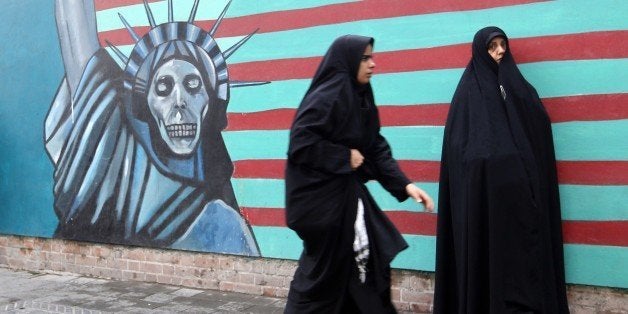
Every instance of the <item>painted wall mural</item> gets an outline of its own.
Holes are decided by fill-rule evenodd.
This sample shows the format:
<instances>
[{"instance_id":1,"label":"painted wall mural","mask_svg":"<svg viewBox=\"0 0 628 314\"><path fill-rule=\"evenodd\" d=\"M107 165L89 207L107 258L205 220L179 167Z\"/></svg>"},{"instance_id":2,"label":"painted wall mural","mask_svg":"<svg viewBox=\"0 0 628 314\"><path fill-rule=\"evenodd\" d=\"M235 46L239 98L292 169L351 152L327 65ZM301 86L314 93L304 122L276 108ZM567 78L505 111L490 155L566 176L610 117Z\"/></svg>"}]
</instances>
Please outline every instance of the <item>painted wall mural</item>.
<instances>
[{"instance_id":1,"label":"painted wall mural","mask_svg":"<svg viewBox=\"0 0 628 314\"><path fill-rule=\"evenodd\" d=\"M227 123L226 116L230 88L263 84L259 82L234 82L229 80L226 61L253 33L222 52L214 38L228 7L228 3L208 33L194 24L199 1L195 0L187 21L175 21L173 17L173 1L168 1L168 21L157 25L149 3L143 2L150 29L141 37L120 13L119 17L134 45L129 57L112 44L108 45L125 66L121 69L106 50L100 47L96 30L95 10L92 0L76 1L56 0L55 14L66 74L45 121L45 139L47 152L55 165L54 206L59 222L54 236L68 239L161 247L259 256L259 250L250 227L241 216L230 180L234 169L221 134Z\"/></svg>"},{"instance_id":2,"label":"painted wall mural","mask_svg":"<svg viewBox=\"0 0 628 314\"><path fill-rule=\"evenodd\" d=\"M375 37L376 76L371 80L380 111L383 132L410 178L436 197L443 127L451 96L470 55L470 43L476 30L488 25L498 25L509 34L514 56L526 78L536 87L552 119L558 163L564 232L567 281L571 283L628 288L628 178L628 1L587 1L483 0L479 1L327 0L274 1L182 0L171 1L115 0L9 0L1 3L0 69L7 81L0 85L0 200L0 233L76 239L277 258L297 259L301 250L301 240L285 226L283 169L291 120L322 55L335 37L350 33ZM393 268L434 271L436 214L422 212L413 202L398 203L376 183L368 188L411 246L393 261Z\"/></svg>"}]
</instances>

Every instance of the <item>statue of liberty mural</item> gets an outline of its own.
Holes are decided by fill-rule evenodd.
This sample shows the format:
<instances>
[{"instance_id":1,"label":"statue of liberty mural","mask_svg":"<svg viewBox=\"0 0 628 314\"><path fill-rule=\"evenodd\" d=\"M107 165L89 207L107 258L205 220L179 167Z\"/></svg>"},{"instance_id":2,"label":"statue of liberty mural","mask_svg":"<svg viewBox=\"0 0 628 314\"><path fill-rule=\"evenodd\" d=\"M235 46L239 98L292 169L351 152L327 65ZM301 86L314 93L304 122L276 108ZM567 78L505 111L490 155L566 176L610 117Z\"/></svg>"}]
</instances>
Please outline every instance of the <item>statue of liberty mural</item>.
<instances>
[{"instance_id":1,"label":"statue of liberty mural","mask_svg":"<svg viewBox=\"0 0 628 314\"><path fill-rule=\"evenodd\" d=\"M123 70L98 42L93 0L57 0L55 12L62 55L66 73L45 121L45 142L48 153L55 166L54 179L55 212L60 220L54 237L78 240L259 256L259 251L250 227L240 214L231 183L233 167L221 134L227 123L226 114L230 87L258 85L267 82L237 82L229 80L225 60L250 38L250 34L225 51L221 51L213 37L228 7L228 3L209 32L193 25L199 0L194 2L188 22L173 22L172 0L168 1L168 22L157 25L146 0L144 6L151 30L143 36L138 35L120 14L120 18L135 43L130 56L126 56L117 48L109 43L112 52L126 65Z\"/></svg>"}]
</instances>

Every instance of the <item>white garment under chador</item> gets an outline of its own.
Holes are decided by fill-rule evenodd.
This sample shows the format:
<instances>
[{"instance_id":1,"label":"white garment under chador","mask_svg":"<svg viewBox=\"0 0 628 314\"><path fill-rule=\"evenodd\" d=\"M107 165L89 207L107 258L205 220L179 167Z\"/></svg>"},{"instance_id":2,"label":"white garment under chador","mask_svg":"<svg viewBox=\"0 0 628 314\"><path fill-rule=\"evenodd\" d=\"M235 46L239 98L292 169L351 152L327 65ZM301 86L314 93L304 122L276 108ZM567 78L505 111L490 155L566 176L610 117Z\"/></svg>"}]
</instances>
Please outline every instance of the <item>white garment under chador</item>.
<instances>
[{"instance_id":1,"label":"white garment under chador","mask_svg":"<svg viewBox=\"0 0 628 314\"><path fill-rule=\"evenodd\" d=\"M366 266L368 261L369 255L369 245L368 236L365 223L364 214L364 206L362 200L358 198L357 212L355 221L354 226L355 235L353 244L353 248L355 253L355 260L358 268L360 281L364 283L366 279Z\"/></svg>"}]
</instances>

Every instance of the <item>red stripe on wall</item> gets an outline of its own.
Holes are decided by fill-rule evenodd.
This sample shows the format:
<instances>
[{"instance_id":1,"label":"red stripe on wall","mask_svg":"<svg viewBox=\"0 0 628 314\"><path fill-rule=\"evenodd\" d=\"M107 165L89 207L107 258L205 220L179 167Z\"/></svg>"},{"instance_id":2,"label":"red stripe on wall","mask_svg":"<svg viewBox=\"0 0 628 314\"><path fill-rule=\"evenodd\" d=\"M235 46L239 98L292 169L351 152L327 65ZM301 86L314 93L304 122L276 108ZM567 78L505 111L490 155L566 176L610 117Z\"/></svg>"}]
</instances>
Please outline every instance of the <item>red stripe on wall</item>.
<instances>
[{"instance_id":1,"label":"red stripe on wall","mask_svg":"<svg viewBox=\"0 0 628 314\"><path fill-rule=\"evenodd\" d=\"M275 179L284 179L285 159L265 159L263 160L242 160L233 162L235 168L233 178L252 178ZM439 182L440 162L436 161L399 160L398 162L401 168L410 179L417 182Z\"/></svg>"},{"instance_id":2,"label":"red stripe on wall","mask_svg":"<svg viewBox=\"0 0 628 314\"><path fill-rule=\"evenodd\" d=\"M430 104L426 105L398 106L379 106L378 109L380 120L380 124L387 127L392 126L441 126L445 124L449 108L449 104Z\"/></svg>"},{"instance_id":3,"label":"red stripe on wall","mask_svg":"<svg viewBox=\"0 0 628 314\"><path fill-rule=\"evenodd\" d=\"M559 161L557 164L558 176L559 182L571 184L596 185L628 185L628 161Z\"/></svg>"},{"instance_id":4,"label":"red stripe on wall","mask_svg":"<svg viewBox=\"0 0 628 314\"><path fill-rule=\"evenodd\" d=\"M436 231L436 214L432 213L398 211L385 211L386 214L402 233L411 234L435 235ZM246 219L254 226L269 226L286 227L285 216L285 211L281 208L261 208L243 207L241 209Z\"/></svg>"},{"instance_id":5,"label":"red stripe on wall","mask_svg":"<svg viewBox=\"0 0 628 314\"><path fill-rule=\"evenodd\" d=\"M263 208L245 207L241 207L240 209L243 215L250 224L256 226L267 226L286 227L285 212L284 208Z\"/></svg>"},{"instance_id":6,"label":"red stripe on wall","mask_svg":"<svg viewBox=\"0 0 628 314\"><path fill-rule=\"evenodd\" d=\"M399 166L409 179L415 182L438 182L440 173L440 161L409 160L398 160Z\"/></svg>"},{"instance_id":7,"label":"red stripe on wall","mask_svg":"<svg viewBox=\"0 0 628 314\"><path fill-rule=\"evenodd\" d=\"M628 185L628 161L558 161L557 164L559 183L564 184L591 185ZM234 162L235 169L233 178L249 178L280 179L284 179L285 160L281 159L265 159L263 160L242 160ZM419 182L439 182L440 165L440 161L406 160L399 160L399 165L404 172L412 181Z\"/></svg>"},{"instance_id":8,"label":"red stripe on wall","mask_svg":"<svg viewBox=\"0 0 628 314\"><path fill-rule=\"evenodd\" d=\"M125 6L140 4L144 3L143 2L142 0L94 0L95 10L97 11L120 7ZM162 0L148 0L149 4L151 2L157 2Z\"/></svg>"},{"instance_id":9,"label":"red stripe on wall","mask_svg":"<svg viewBox=\"0 0 628 314\"><path fill-rule=\"evenodd\" d=\"M602 94L598 95L586 95L550 98L543 99L544 104L553 123L575 121L598 121L628 119L628 94ZM381 125L385 127L394 126L419 126L423 125L440 126L445 125L449 104L428 104L426 105L415 105L399 106L391 105L378 107ZM228 131L253 130L284 130L289 129L295 114L295 109L284 108L264 111L245 113L228 113Z\"/></svg>"},{"instance_id":10,"label":"red stripe on wall","mask_svg":"<svg viewBox=\"0 0 628 314\"><path fill-rule=\"evenodd\" d=\"M435 104L431 105L390 106L379 106L378 109L382 126L399 126L422 125L444 125L449 107L447 104ZM289 129L295 114L295 109L275 109L272 110L248 113L228 113L228 120L229 122L227 130L231 131L244 130L276 130Z\"/></svg>"},{"instance_id":11,"label":"red stripe on wall","mask_svg":"<svg viewBox=\"0 0 628 314\"><path fill-rule=\"evenodd\" d=\"M285 159L265 159L263 160L242 160L234 162L235 168L233 178L252 178L275 179L284 179ZM410 179L417 182L438 182L440 169L440 161L426 161L400 160L398 162L401 168Z\"/></svg>"},{"instance_id":12,"label":"red stripe on wall","mask_svg":"<svg viewBox=\"0 0 628 314\"><path fill-rule=\"evenodd\" d=\"M385 211L388 217L395 225L400 232L405 234L426 235L436 235L437 215L436 213L419 212L397 211ZM418 208L423 205L417 204Z\"/></svg>"},{"instance_id":13,"label":"red stripe on wall","mask_svg":"<svg viewBox=\"0 0 628 314\"><path fill-rule=\"evenodd\" d=\"M589 121L628 119L628 93L622 94L608 94L588 95L564 97L548 98L543 99L543 103L547 110L552 122Z\"/></svg>"},{"instance_id":14,"label":"red stripe on wall","mask_svg":"<svg viewBox=\"0 0 628 314\"><path fill-rule=\"evenodd\" d=\"M262 160L245 160L233 161L234 168L233 178L252 178L275 179L284 179L284 174L286 159L264 159Z\"/></svg>"},{"instance_id":15,"label":"red stripe on wall","mask_svg":"<svg viewBox=\"0 0 628 314\"><path fill-rule=\"evenodd\" d=\"M311 27L315 26L349 22L360 20L365 20L424 14L484 9L539 2L544 1L524 0L489 0L467 1L448 1L444 0L436 1L380 0L369 0L348 3L334 4L312 8L282 11L252 15L247 17L234 18L220 30L225 32L218 31L220 36L231 36L245 34L259 27L261 32L272 32ZM209 22L207 28L214 23Z\"/></svg>"},{"instance_id":16,"label":"red stripe on wall","mask_svg":"<svg viewBox=\"0 0 628 314\"><path fill-rule=\"evenodd\" d=\"M586 33L511 39L512 51L517 62L524 63L547 61L578 60L613 58L628 58L628 50L622 49L617 49L617 42L628 42L628 31L609 31ZM465 68L470 59L471 54L470 43L430 48L382 52L375 51L376 73L391 73L456 68ZM322 57L310 57L250 62L229 65L230 77L240 80L263 80L272 81L311 78Z\"/></svg>"},{"instance_id":17,"label":"red stripe on wall","mask_svg":"<svg viewBox=\"0 0 628 314\"><path fill-rule=\"evenodd\" d=\"M232 131L247 130L284 130L290 128L296 111L295 109L275 109L271 110L247 113L228 113L228 125L226 130Z\"/></svg>"},{"instance_id":18,"label":"red stripe on wall","mask_svg":"<svg viewBox=\"0 0 628 314\"><path fill-rule=\"evenodd\" d=\"M563 229L564 243L581 244L603 245L618 246L628 246L628 221L563 221Z\"/></svg>"},{"instance_id":19,"label":"red stripe on wall","mask_svg":"<svg viewBox=\"0 0 628 314\"><path fill-rule=\"evenodd\" d=\"M620 246L628 246L628 221L563 221L563 229L564 243L577 244L603 245ZM385 213L401 233L407 234L436 236L437 214L433 213L400 211L386 211ZM242 207L243 214L251 224L255 226L267 226L286 227L285 217L285 213L284 209L276 208L260 208Z\"/></svg>"},{"instance_id":20,"label":"red stripe on wall","mask_svg":"<svg viewBox=\"0 0 628 314\"><path fill-rule=\"evenodd\" d=\"M280 11L224 19L217 33L217 37L226 37L244 35L258 28L260 33L275 32L324 25L364 20L433 13L483 9L538 2L543 1L525 0L488 0L466 1L417 1L395 0L369 0L346 3L334 4L311 8ZM121 24L120 29L102 32L98 35L102 43L106 39L116 45L125 45L133 43ZM207 30L211 28L215 21L197 21L196 25ZM148 31L149 27L133 27L138 34L144 34ZM131 4L137 4L135 0L116 2L127 2Z\"/></svg>"}]
</instances>

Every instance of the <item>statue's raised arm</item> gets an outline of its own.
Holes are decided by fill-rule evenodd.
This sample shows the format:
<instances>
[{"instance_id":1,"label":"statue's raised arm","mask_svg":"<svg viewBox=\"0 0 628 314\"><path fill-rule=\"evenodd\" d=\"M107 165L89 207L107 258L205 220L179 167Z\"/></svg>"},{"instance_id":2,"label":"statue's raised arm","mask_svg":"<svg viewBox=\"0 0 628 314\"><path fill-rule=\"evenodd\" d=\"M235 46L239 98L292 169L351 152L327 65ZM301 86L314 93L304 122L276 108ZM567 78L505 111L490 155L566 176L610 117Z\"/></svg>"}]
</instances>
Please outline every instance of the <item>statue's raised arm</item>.
<instances>
[{"instance_id":1,"label":"statue's raised arm","mask_svg":"<svg viewBox=\"0 0 628 314\"><path fill-rule=\"evenodd\" d=\"M79 83L83 75L86 66L91 58L100 48L98 40L95 14L93 0L55 0L55 13L59 42L65 71L65 75L53 100L45 122L44 137L47 152L54 164L58 163L70 136L70 131L74 126L76 119L74 102Z\"/></svg>"},{"instance_id":2,"label":"statue's raised arm","mask_svg":"<svg viewBox=\"0 0 628 314\"><path fill-rule=\"evenodd\" d=\"M63 61L65 69L66 82L73 97L85 66L94 53L100 48L98 40L94 5L93 0L55 0L55 14L59 39Z\"/></svg>"}]
</instances>

